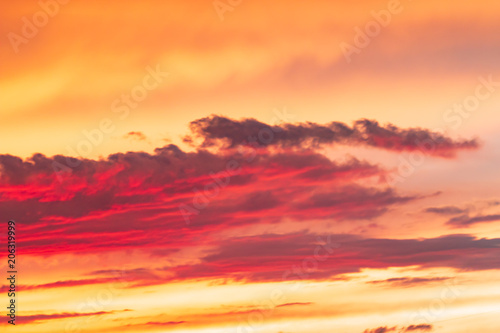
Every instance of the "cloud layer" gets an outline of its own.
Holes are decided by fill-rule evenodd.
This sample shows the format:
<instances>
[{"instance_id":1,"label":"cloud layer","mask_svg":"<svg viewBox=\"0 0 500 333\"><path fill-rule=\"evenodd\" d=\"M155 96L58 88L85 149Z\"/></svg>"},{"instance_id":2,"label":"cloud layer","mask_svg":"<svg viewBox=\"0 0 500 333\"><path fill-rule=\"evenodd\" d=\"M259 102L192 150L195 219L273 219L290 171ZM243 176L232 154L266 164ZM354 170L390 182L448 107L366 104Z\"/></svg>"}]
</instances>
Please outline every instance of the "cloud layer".
<instances>
[{"instance_id":1,"label":"cloud layer","mask_svg":"<svg viewBox=\"0 0 500 333\"><path fill-rule=\"evenodd\" d=\"M328 158L317 149L329 144L346 144L380 148L397 152L421 149L421 142L432 139L435 145L424 153L439 157L452 157L460 150L478 148L475 140L459 141L422 129L402 129L391 125L381 126L375 121L359 120L351 127L336 121L326 126L309 123L268 126L253 119L237 120L216 116L192 121L192 144L201 141L194 151L187 152L174 145L157 148L153 154L142 152L117 153L98 160L80 159L59 155L52 157L36 154L26 160L10 155L0 155L0 209L11 219L17 220L24 236L18 241L22 252L35 255L83 251L87 253L131 249L140 249L155 257L163 257L194 245L203 249L195 262L154 268L129 270L123 280L130 285L146 285L186 279L219 278L262 282L304 278L299 276L282 276L295 264L313 258L319 246L317 234L307 231L299 233L271 233L263 231L267 226L290 223L303 224L303 230L328 224L351 224L372 222L394 208L425 198L423 194L405 194L380 182L389 172L379 165L352 157L337 161ZM498 239L478 239L470 235L454 235L425 239L391 239L371 238L354 234L327 234L327 238L343 246L334 250L329 247L320 268L304 275L309 279L331 279L366 268L379 268L412 266L483 270L498 267L496 260L500 243ZM85 278L25 286L25 290L44 289L106 283L113 280L110 271L93 271ZM254 227L262 233L251 236L226 236L241 227ZM440 215L455 214L459 211L452 206L426 209ZM461 224L479 223L497 218L489 216L484 218L460 219ZM431 282L426 280L386 281L408 286ZM225 237L212 244L208 235L218 235L226 233Z\"/></svg>"}]
</instances>

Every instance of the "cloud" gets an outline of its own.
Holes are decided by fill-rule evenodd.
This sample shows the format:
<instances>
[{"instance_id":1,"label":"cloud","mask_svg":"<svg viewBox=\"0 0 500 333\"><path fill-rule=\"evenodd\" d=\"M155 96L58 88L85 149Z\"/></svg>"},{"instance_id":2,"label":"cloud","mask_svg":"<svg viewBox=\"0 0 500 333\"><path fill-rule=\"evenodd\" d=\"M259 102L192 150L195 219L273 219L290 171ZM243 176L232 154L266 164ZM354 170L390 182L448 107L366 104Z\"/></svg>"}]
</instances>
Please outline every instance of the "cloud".
<instances>
[{"instance_id":1,"label":"cloud","mask_svg":"<svg viewBox=\"0 0 500 333\"><path fill-rule=\"evenodd\" d=\"M124 134L124 138L127 138L139 141L146 141L147 139L146 135L139 131L130 131L132 132L128 132L125 136Z\"/></svg>"},{"instance_id":2,"label":"cloud","mask_svg":"<svg viewBox=\"0 0 500 333\"><path fill-rule=\"evenodd\" d=\"M194 122L193 131L201 134L205 147L213 140L226 140L232 149L206 150L200 147L189 153L172 144L155 149L154 153L136 152L117 153L98 159L77 159L60 155L48 157L38 153L25 160L11 155L0 155L0 210L11 219L19 220L23 235L18 244L24 254L84 253L131 249L140 249L153 256L164 256L189 247L198 246L202 252L197 262L183 261L167 268L129 269L124 280L128 286L144 286L176 280L214 278L256 281L280 281L290 267L312 257L319 245L316 233L265 234L248 237L219 238L221 234L237 234L237 228L248 227L262 230L264 226L281 222L301 224L306 228L342 222L347 227L376 219L391 209L426 197L420 194L403 194L379 181L389 172L378 165L351 157L339 163L314 149L325 144L359 144L398 151L417 149L416 141L436 136L427 130L403 129L366 120L358 121L352 127L339 123L327 125L307 124L286 124L270 128L277 135L274 141L257 149L248 146L236 150L237 141L263 125L255 120L237 121L211 117ZM334 279L346 273L357 272L364 268L379 268L413 266L465 269L486 269L497 267L498 239L479 239L466 235L457 235L428 239L377 239L345 234L329 236L343 247L327 254L328 259L318 265L318 269L301 276L290 275L285 279ZM42 289L111 282L113 270L92 271L88 279L60 281L25 288ZM471 146L443 137L435 147L438 156L452 156L451 152ZM54 165L65 166L60 173L54 173ZM217 243L210 242L211 237L200 236L216 236ZM184 207L188 207L189 226ZM419 283L415 280L400 283Z\"/></svg>"},{"instance_id":3,"label":"cloud","mask_svg":"<svg viewBox=\"0 0 500 333\"><path fill-rule=\"evenodd\" d=\"M120 279L134 280L135 279L156 279L159 277L150 271L152 270L146 268L137 268L133 269L129 269L125 270L121 269L117 270L103 270L91 271L86 275L95 275L104 276L112 274L113 275Z\"/></svg>"},{"instance_id":4,"label":"cloud","mask_svg":"<svg viewBox=\"0 0 500 333\"><path fill-rule=\"evenodd\" d=\"M417 128L402 129L391 124L382 126L377 121L365 119L355 121L352 126L339 122L334 122L324 125L309 122L305 123L276 125L269 125L253 119L235 120L221 116L213 115L212 116L196 120L190 123L190 128L193 134L185 138L186 142L193 143L196 139L201 140L201 147L209 147L219 145L223 142L230 148L251 144L248 138L253 138L259 145L286 148L294 147L298 148L311 147L319 147L325 145L353 145L366 146L399 152L404 151L413 151L417 150L429 155L448 158L454 157L461 150L477 149L479 145L478 140L454 140L442 134L425 129Z\"/></svg>"},{"instance_id":5,"label":"cloud","mask_svg":"<svg viewBox=\"0 0 500 333\"><path fill-rule=\"evenodd\" d=\"M480 239L467 235L450 235L441 237L424 239L395 239L367 238L351 234L332 234L320 235L304 231L290 234L264 234L252 236L226 238L204 244L204 249L196 261L148 268L140 268L125 270L107 270L93 271L86 274L97 278L79 280L59 281L25 288L20 286L21 290L53 288L102 283L116 283L117 287L126 288L156 285L185 280L216 279L245 281L250 282L275 282L301 280L336 280L348 273L356 273L366 268L383 269L390 267L400 267L417 266L423 268L444 267L459 270L479 270L500 269L498 258L500 254L500 239ZM368 282L374 284L388 284L399 287L410 287L445 281L447 277L412 278L402 277ZM306 305L292 303L281 306ZM8 287L4 285L3 290Z\"/></svg>"},{"instance_id":6,"label":"cloud","mask_svg":"<svg viewBox=\"0 0 500 333\"><path fill-rule=\"evenodd\" d=\"M368 283L373 284L387 284L391 286L400 287L411 287L423 285L436 282L440 282L445 281L451 279L448 277L442 277L420 278L403 277L399 278L391 278L384 280L369 281Z\"/></svg>"},{"instance_id":7,"label":"cloud","mask_svg":"<svg viewBox=\"0 0 500 333\"><path fill-rule=\"evenodd\" d=\"M430 331L433 329L433 325L427 324L421 324L417 325L411 325L407 327L406 326L405 332L416 331Z\"/></svg>"},{"instance_id":8,"label":"cloud","mask_svg":"<svg viewBox=\"0 0 500 333\"><path fill-rule=\"evenodd\" d=\"M25 160L9 155L0 155L0 210L11 219L22 221L29 228L20 242L25 253L39 253L109 250L133 247L148 247L159 253L171 253L184 246L199 232L213 232L237 226L280 221L285 218L297 221L306 219L327 220L352 220L373 219L385 213L391 206L404 204L421 197L413 195L401 195L391 188L376 186L377 180L387 172L379 166L353 158L340 163L313 151L264 150L250 154L243 152L222 152L214 153L203 150L185 152L172 144L158 149L152 154L141 152L118 153L99 160L77 159L59 155L52 157L36 154ZM187 229L186 220L180 207L189 206L196 213L189 217L197 230ZM54 164L70 165L69 171L54 174ZM228 173L228 163L234 163L238 167L236 172ZM205 203L202 209L194 204L199 195ZM375 178L370 187L363 186L361 182ZM130 230L141 230L141 234L130 235ZM183 234L174 236L174 230L184 230Z\"/></svg>"},{"instance_id":9,"label":"cloud","mask_svg":"<svg viewBox=\"0 0 500 333\"><path fill-rule=\"evenodd\" d=\"M276 308L284 307L297 306L305 306L314 304L315 303L307 302L296 302L292 303L288 303L277 305Z\"/></svg>"},{"instance_id":10,"label":"cloud","mask_svg":"<svg viewBox=\"0 0 500 333\"><path fill-rule=\"evenodd\" d=\"M134 325L126 325L129 326L173 326L183 324L187 322L183 321L176 321L160 322L153 321L142 324Z\"/></svg>"},{"instance_id":11,"label":"cloud","mask_svg":"<svg viewBox=\"0 0 500 333\"><path fill-rule=\"evenodd\" d=\"M91 313L67 313L45 314L27 315L19 316L16 320L16 324L24 324L35 323L52 320L71 318L79 317L98 316L116 313L114 312L131 311L129 310L122 310L120 311L102 311Z\"/></svg>"},{"instance_id":12,"label":"cloud","mask_svg":"<svg viewBox=\"0 0 500 333\"><path fill-rule=\"evenodd\" d=\"M438 267L446 267L461 270L484 270L500 268L497 258L500 253L500 239L480 239L467 235L454 235L425 239L387 239L363 238L359 236L345 234L321 236L303 232L283 235L270 234L229 239L216 246L196 264L190 265L168 266L163 269L173 280L209 278L225 278L258 282L308 279L315 280L331 279L347 273L355 273L364 268L380 269L392 267L419 266L423 268ZM415 279L383 281L391 283L400 283L405 286L441 281L447 278ZM304 261L314 269L300 269ZM293 271L294 266L299 268L298 273Z\"/></svg>"},{"instance_id":13,"label":"cloud","mask_svg":"<svg viewBox=\"0 0 500 333\"><path fill-rule=\"evenodd\" d=\"M454 206L444 206L442 207L430 207L425 210L426 212L433 213L441 215L452 215L459 214L467 212L467 209L462 209L458 207Z\"/></svg>"},{"instance_id":14,"label":"cloud","mask_svg":"<svg viewBox=\"0 0 500 333\"><path fill-rule=\"evenodd\" d=\"M483 215L472 217L466 214L465 214L450 219L447 223L447 224L457 228L464 227L468 227L475 224L489 222L495 222L500 221L500 214L487 215Z\"/></svg>"},{"instance_id":15,"label":"cloud","mask_svg":"<svg viewBox=\"0 0 500 333\"><path fill-rule=\"evenodd\" d=\"M112 284L116 287L126 288L149 285L154 284L158 284L161 279L155 272L153 269L139 268L125 270L121 269L92 271L84 275L87 276L100 276L97 278L92 278L76 280L65 280L42 284L34 285L20 285L18 289L25 291L44 289L75 287L97 284ZM2 285L0 288L0 292L5 292L9 289L9 285Z\"/></svg>"},{"instance_id":16,"label":"cloud","mask_svg":"<svg viewBox=\"0 0 500 333\"><path fill-rule=\"evenodd\" d=\"M402 327L398 328L397 326L391 327L390 328L386 326L373 329L367 329L363 332L366 333L379 333L396 332L396 331L400 333L407 332L411 332L420 331L422 332L427 331L431 331L433 328L433 326L428 324L420 324L418 325L411 325L406 327Z\"/></svg>"},{"instance_id":17,"label":"cloud","mask_svg":"<svg viewBox=\"0 0 500 333\"><path fill-rule=\"evenodd\" d=\"M374 329L368 330L370 329L365 330L364 333L383 333L392 332L396 330L396 327L393 327L389 328L386 326L384 327L379 327Z\"/></svg>"},{"instance_id":18,"label":"cloud","mask_svg":"<svg viewBox=\"0 0 500 333\"><path fill-rule=\"evenodd\" d=\"M390 189L381 190L376 188L367 188L355 185L352 185L329 191L319 190L315 193L296 205L297 209L305 213L312 212L318 210L331 217L354 219L369 219L379 216L385 212L390 205L405 203L420 198L415 196L400 196L394 190ZM364 205L358 205L361 201ZM342 207L342 210L335 209Z\"/></svg>"},{"instance_id":19,"label":"cloud","mask_svg":"<svg viewBox=\"0 0 500 333\"><path fill-rule=\"evenodd\" d=\"M99 279L92 279L70 280L58 281L44 284L36 285L20 285L19 288L20 290L27 291L41 289L61 288L66 287L85 286L83 285L99 284L112 282L115 279L111 278L101 278ZM5 292L9 289L9 285L4 285L0 287L0 292Z\"/></svg>"}]
</instances>

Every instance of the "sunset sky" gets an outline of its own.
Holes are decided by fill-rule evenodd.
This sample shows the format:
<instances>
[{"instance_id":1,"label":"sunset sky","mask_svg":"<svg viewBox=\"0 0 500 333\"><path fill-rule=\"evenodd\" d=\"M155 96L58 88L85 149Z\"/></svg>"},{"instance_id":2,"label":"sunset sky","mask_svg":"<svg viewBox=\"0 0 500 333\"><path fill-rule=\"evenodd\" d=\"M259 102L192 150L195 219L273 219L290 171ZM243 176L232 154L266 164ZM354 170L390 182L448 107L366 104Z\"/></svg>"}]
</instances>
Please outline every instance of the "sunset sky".
<instances>
[{"instance_id":1,"label":"sunset sky","mask_svg":"<svg viewBox=\"0 0 500 333\"><path fill-rule=\"evenodd\" d=\"M500 112L500 2L491 0L472 2L408 0L374 1L262 1L258 0L172 1L21 0L3 4L0 14L2 74L0 80L0 213L5 231L9 220L15 220L18 264L17 320L14 328L3 311L0 331L23 333L91 332L262 333L498 333L500 329ZM1 263L0 306L8 306L6 250ZM6 245L6 232L2 230L0 241Z\"/></svg>"}]
</instances>

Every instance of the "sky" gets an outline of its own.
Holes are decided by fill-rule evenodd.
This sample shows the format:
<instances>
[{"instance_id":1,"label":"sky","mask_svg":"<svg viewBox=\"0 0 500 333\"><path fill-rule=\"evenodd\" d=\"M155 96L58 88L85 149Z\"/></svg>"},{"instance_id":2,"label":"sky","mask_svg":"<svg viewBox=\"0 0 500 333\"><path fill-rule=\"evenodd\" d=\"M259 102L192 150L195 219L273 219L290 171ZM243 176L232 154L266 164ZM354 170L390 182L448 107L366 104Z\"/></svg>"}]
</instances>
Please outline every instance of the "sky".
<instances>
[{"instance_id":1,"label":"sky","mask_svg":"<svg viewBox=\"0 0 500 333\"><path fill-rule=\"evenodd\" d=\"M1 5L0 134L0 214L6 231L8 220L16 220L17 309L16 328L3 312L1 331L22 333L85 332L270 333L437 333L498 332L500 281L500 133L499 1L464 2L411 0L298 2L253 0L104 2L92 0L23 0ZM1 306L9 304L7 281L1 278ZM7 252L0 263L3 276L7 276ZM0 241L7 244L6 232L1 232Z\"/></svg>"}]
</instances>

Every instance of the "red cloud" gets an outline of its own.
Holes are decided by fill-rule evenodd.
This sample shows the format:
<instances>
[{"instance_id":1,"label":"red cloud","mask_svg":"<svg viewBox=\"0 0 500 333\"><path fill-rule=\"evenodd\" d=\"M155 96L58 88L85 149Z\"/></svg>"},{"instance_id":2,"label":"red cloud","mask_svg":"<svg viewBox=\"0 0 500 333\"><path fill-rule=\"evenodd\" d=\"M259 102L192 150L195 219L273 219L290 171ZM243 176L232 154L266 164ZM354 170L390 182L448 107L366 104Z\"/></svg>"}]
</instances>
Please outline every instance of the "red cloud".
<instances>
[{"instance_id":1,"label":"red cloud","mask_svg":"<svg viewBox=\"0 0 500 333\"><path fill-rule=\"evenodd\" d=\"M27 160L6 155L0 156L0 209L6 216L19 221L24 236L19 242L24 253L42 253L105 249L109 250L127 247L148 247L170 252L189 243L191 238L201 232L215 231L246 224L277 222L285 217L292 219L371 219L383 214L389 206L403 203L419 198L415 196L403 196L388 188L365 187L357 183L386 173L381 168L363 161L352 159L340 164L312 151L258 151L252 158L240 152L214 153L203 151L186 153L171 144L151 154L141 152L111 155L105 160L79 160L79 164L64 156L47 157L38 154ZM71 173L63 174L63 183L59 182L51 167L55 163L69 163L75 165ZM227 171L228 160L238 164L238 173L229 175ZM190 207L192 225L188 228L182 207ZM199 192L208 203L195 206ZM166 245L165 239L173 239Z\"/></svg>"},{"instance_id":2,"label":"red cloud","mask_svg":"<svg viewBox=\"0 0 500 333\"><path fill-rule=\"evenodd\" d=\"M16 325L34 323L51 320L80 317L97 316L116 313L118 311L99 311L101 312L87 313L66 313L46 314L26 315L20 316L16 318ZM2 324L6 325L7 323L5 322ZM129 310L121 310L124 311L131 311Z\"/></svg>"}]
</instances>

